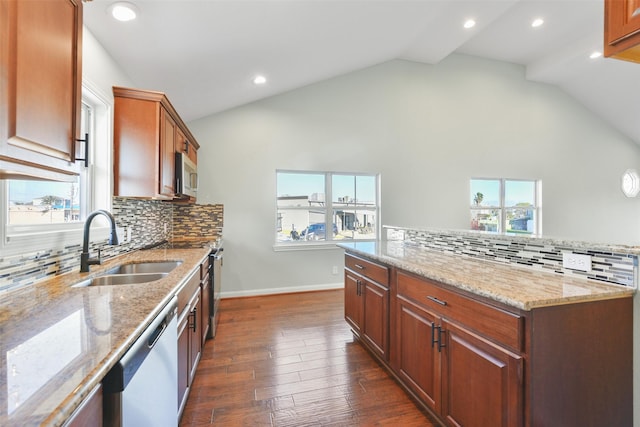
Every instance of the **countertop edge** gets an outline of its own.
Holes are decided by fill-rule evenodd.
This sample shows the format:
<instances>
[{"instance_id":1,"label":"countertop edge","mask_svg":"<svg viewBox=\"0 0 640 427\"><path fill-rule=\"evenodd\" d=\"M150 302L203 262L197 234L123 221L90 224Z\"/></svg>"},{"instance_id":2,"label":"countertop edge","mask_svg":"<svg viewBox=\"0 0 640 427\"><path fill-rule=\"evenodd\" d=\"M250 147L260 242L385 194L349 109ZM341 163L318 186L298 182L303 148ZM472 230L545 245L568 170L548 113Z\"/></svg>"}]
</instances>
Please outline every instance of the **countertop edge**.
<instances>
[{"instance_id":1,"label":"countertop edge","mask_svg":"<svg viewBox=\"0 0 640 427\"><path fill-rule=\"evenodd\" d=\"M545 307L622 298L633 297L635 289L620 285L597 282L590 279L582 279L586 283L593 282L611 287L612 292L602 295L581 295L564 297L560 300L556 299L542 299L527 303L522 303L509 299L505 300L502 295L481 289L470 283L463 283L453 280L446 276L425 271L417 264L406 262L393 257L357 248L353 243L339 243L337 246L352 254L369 258L420 276L432 280L436 281L467 292L520 310L527 311ZM507 267L503 264L493 263L489 261L467 258L457 255L449 255L460 257L464 262L475 263L485 266ZM514 265L508 267L525 271L524 267ZM552 277L556 277L551 273L540 273ZM422 249L426 253L432 252L426 249Z\"/></svg>"}]
</instances>

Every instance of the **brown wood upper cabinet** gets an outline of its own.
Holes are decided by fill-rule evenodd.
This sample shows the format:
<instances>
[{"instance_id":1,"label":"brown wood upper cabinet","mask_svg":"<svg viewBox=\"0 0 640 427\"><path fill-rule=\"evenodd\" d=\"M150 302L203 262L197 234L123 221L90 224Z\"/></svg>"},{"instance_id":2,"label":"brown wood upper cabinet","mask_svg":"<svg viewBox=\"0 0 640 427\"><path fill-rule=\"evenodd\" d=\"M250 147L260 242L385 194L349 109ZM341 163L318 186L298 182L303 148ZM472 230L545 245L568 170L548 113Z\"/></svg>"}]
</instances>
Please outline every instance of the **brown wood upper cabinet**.
<instances>
[{"instance_id":1,"label":"brown wood upper cabinet","mask_svg":"<svg viewBox=\"0 0 640 427\"><path fill-rule=\"evenodd\" d=\"M164 93L160 92L118 87L114 87L114 195L119 196L172 200L176 199L175 177L175 153L185 151L185 147L189 146L189 157L196 156L199 145Z\"/></svg>"},{"instance_id":2,"label":"brown wood upper cabinet","mask_svg":"<svg viewBox=\"0 0 640 427\"><path fill-rule=\"evenodd\" d=\"M74 180L79 170L79 165L75 163L76 141L79 137L81 101L82 5L81 0L35 0L31 1L1 0L0 6L0 109L0 178L14 178L27 177L67 181Z\"/></svg>"},{"instance_id":3,"label":"brown wood upper cabinet","mask_svg":"<svg viewBox=\"0 0 640 427\"><path fill-rule=\"evenodd\" d=\"M640 0L605 0L604 45L604 56L640 63Z\"/></svg>"}]
</instances>

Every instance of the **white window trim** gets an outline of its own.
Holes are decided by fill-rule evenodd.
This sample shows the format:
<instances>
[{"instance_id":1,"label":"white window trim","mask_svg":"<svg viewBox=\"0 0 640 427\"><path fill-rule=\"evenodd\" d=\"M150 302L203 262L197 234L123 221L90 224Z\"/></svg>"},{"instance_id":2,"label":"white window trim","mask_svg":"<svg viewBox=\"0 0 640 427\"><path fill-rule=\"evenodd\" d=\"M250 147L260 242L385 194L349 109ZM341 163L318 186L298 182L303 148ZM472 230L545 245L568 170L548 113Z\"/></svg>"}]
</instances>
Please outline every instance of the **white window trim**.
<instances>
[{"instance_id":1,"label":"white window trim","mask_svg":"<svg viewBox=\"0 0 640 427\"><path fill-rule=\"evenodd\" d=\"M320 241L298 241L294 243L284 242L275 242L272 249L277 252L284 251L313 250L317 250L338 249L336 245L340 243L365 242L375 241L380 238L382 229L381 212L381 206L380 173L375 173L322 171L302 170L294 170L278 169L276 172L276 178L278 173L294 173L323 174L325 178L325 230L331 230L333 227L331 216L326 214L333 211L332 185L331 178L334 175L375 176L376 207L371 209L364 208L361 210L367 210L375 213L376 217L376 238L372 239L349 239L343 240L335 239ZM276 194L275 198L275 209L274 230L277 229L277 214L278 210ZM288 207L287 209L308 211L309 207ZM277 182L276 184L276 192L277 194Z\"/></svg>"},{"instance_id":2,"label":"white window trim","mask_svg":"<svg viewBox=\"0 0 640 427\"><path fill-rule=\"evenodd\" d=\"M96 209L111 209L112 184L113 110L113 97L104 94L96 85L84 80L82 86L82 99L93 107L95 113L94 127L91 131L93 141L91 142L89 173L92 179L87 202L89 212ZM8 256L29 253L41 252L45 250L60 250L68 246L82 243L84 222L79 222L68 224L42 224L27 226L7 226L8 219L6 215L8 207L8 186L6 181L0 181L0 249L2 254ZM109 231L106 223L99 224L96 219L96 226L92 226L91 240L108 239Z\"/></svg>"},{"instance_id":3,"label":"white window trim","mask_svg":"<svg viewBox=\"0 0 640 427\"><path fill-rule=\"evenodd\" d=\"M535 179L522 179L500 178L488 178L472 177L469 182L475 180L500 181L500 189L499 200L500 206L488 206L490 205L476 207L472 205L470 207L470 212L477 210L488 210L495 209L500 211L500 221L498 234L514 234L506 230L506 210L515 208L519 208L516 206L505 206L506 181L512 182L516 181L523 182L533 182L535 194L534 195L535 205L533 209L535 212L535 231L532 235L537 236L542 235L542 208L541 185L541 180ZM471 196L471 191L468 192Z\"/></svg>"}]
</instances>

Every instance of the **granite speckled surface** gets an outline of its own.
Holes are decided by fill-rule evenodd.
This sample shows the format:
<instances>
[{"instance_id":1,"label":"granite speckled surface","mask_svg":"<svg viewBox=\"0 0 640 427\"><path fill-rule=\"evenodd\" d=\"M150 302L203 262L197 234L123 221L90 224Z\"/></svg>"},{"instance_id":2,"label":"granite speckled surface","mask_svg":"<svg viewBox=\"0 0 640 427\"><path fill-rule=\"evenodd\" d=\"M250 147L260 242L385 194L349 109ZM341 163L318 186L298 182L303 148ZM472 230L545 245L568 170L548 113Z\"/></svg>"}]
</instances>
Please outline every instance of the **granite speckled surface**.
<instances>
[{"instance_id":1,"label":"granite speckled surface","mask_svg":"<svg viewBox=\"0 0 640 427\"><path fill-rule=\"evenodd\" d=\"M64 422L118 360L183 284L190 274L207 256L210 250L206 247L191 249L158 249L132 252L113 258L99 266L92 266L89 273L72 272L3 294L0 299L0 425L30 426L35 425L58 426ZM150 261L176 261L183 262L161 280L139 284L87 287L71 287L77 282L96 276L117 265Z\"/></svg>"},{"instance_id":2,"label":"granite speckled surface","mask_svg":"<svg viewBox=\"0 0 640 427\"><path fill-rule=\"evenodd\" d=\"M407 245L399 241L387 241L385 242L358 242L339 244L338 246L352 253L361 255L427 278L527 311L540 307L614 298L630 297L635 293L632 288L585 279L579 279L507 265L450 254Z\"/></svg>"}]
</instances>

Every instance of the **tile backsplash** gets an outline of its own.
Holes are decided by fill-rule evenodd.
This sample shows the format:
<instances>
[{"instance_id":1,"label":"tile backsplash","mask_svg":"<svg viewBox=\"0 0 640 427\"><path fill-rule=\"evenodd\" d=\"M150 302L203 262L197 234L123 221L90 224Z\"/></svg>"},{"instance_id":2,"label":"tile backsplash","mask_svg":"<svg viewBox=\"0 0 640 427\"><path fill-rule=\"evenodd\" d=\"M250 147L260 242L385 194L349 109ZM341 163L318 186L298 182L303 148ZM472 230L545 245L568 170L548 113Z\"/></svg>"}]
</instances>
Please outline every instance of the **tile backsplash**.
<instances>
[{"instance_id":1,"label":"tile backsplash","mask_svg":"<svg viewBox=\"0 0 640 427\"><path fill-rule=\"evenodd\" d=\"M435 230L385 226L387 240L402 240L407 244L450 253L497 262L516 265L527 268L575 277L585 278L637 288L638 277L638 255L635 250L613 246L520 236L501 235L462 231ZM587 272L563 268L563 257L565 253L581 254L591 256L592 264L591 270Z\"/></svg>"},{"instance_id":2,"label":"tile backsplash","mask_svg":"<svg viewBox=\"0 0 640 427\"><path fill-rule=\"evenodd\" d=\"M221 236L223 225L223 205L182 205L158 201L113 197L112 210L118 228L122 228L125 236L131 236L130 240L125 241L116 246L107 245L106 240L92 242L90 250L93 255L101 248L103 260L111 257L178 237L198 238L209 238ZM59 250L46 250L10 256L0 257L0 292L28 285L43 278L68 272L79 267L80 254L82 250L82 241L76 244L67 246Z\"/></svg>"}]
</instances>

